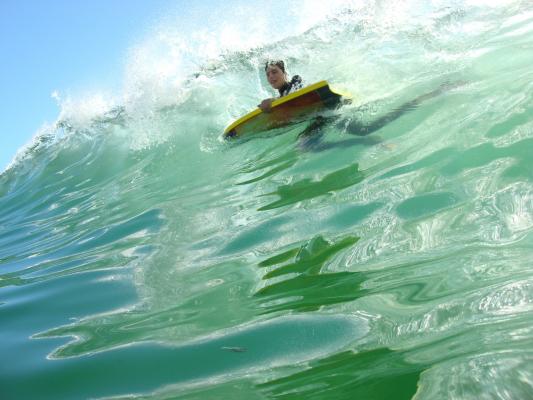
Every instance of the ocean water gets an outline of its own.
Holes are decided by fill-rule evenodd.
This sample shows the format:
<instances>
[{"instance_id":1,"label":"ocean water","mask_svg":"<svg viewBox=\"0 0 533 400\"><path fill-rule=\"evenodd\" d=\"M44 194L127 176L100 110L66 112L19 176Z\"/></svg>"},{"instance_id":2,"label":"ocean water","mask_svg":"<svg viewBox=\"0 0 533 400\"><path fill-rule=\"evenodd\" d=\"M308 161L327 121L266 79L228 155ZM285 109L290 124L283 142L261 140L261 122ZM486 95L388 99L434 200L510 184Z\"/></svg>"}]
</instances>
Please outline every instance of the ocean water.
<instances>
[{"instance_id":1,"label":"ocean water","mask_svg":"<svg viewBox=\"0 0 533 400\"><path fill-rule=\"evenodd\" d=\"M341 2L323 18L311 19L314 3L307 2L298 20L271 40L239 41L239 32L255 32L242 20L225 36L233 41L212 42L213 35L184 36L163 26L156 39L139 45L127 69L124 94L106 103L102 98L64 99L57 122L38 133L0 177L0 399L8 399L428 399L533 399L533 4L529 1L483 2L479 1ZM263 60L273 56L286 59L291 72L301 74L308 84L325 78L334 86L352 93L355 101L336 111L340 123L322 126L318 143L309 146L298 137L310 123L305 121L249 141L225 142L220 136L227 125L272 94L263 76ZM279 22L268 15L265 26Z\"/></svg>"}]
</instances>

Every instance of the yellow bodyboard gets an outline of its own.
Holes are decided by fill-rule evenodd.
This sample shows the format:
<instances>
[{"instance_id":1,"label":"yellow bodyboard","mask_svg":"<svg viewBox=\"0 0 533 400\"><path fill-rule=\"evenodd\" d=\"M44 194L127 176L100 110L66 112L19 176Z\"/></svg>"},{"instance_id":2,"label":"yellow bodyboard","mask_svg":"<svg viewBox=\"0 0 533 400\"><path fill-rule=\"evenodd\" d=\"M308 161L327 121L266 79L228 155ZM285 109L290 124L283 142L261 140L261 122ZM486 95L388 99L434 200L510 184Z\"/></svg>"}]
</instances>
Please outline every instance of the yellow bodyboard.
<instances>
[{"instance_id":1,"label":"yellow bodyboard","mask_svg":"<svg viewBox=\"0 0 533 400\"><path fill-rule=\"evenodd\" d=\"M307 115L326 109L330 109L336 107L344 101L351 99L348 94L331 89L327 81L321 81L298 90L286 96L277 99L273 101L271 111L267 113L258 108L240 118L227 127L224 132L224 138L230 138L241 137L255 133L262 132L284 126L299 120Z\"/></svg>"}]
</instances>

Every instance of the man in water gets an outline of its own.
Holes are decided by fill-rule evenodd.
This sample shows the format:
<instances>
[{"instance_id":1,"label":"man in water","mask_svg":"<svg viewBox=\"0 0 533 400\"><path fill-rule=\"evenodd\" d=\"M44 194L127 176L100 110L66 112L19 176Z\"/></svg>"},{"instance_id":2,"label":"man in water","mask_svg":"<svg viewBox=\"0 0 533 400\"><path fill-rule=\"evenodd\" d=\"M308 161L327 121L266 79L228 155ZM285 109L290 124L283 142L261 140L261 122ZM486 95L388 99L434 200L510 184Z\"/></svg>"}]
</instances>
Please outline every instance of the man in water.
<instances>
[{"instance_id":1,"label":"man in water","mask_svg":"<svg viewBox=\"0 0 533 400\"><path fill-rule=\"evenodd\" d=\"M311 150L315 151L319 151L334 147L341 147L346 145L360 143L360 141L346 140L335 143L322 143L322 137L324 133L323 128L327 125L334 124L343 129L347 134L359 136L366 136L382 128L407 112L416 108L424 101L434 97L448 90L465 84L466 82L459 81L453 83L447 82L443 84L438 88L403 104L370 123L364 124L355 119L351 120L347 124L337 116L327 117L317 116L298 136L300 148L307 151ZM265 67L265 71L267 79L270 85L279 92L279 97L285 96L304 87L302 79L299 75L295 75L289 82L284 61L280 60L271 60L266 62ZM258 106L263 112L271 112L273 97L262 101Z\"/></svg>"},{"instance_id":2,"label":"man in water","mask_svg":"<svg viewBox=\"0 0 533 400\"><path fill-rule=\"evenodd\" d=\"M302 78L298 75L293 76L289 82L288 75L285 69L285 63L281 60L272 60L265 63L265 71L267 79L270 85L279 92L279 97L285 96L299 89L303 88ZM262 101L258 106L263 112L270 112L273 98L269 98Z\"/></svg>"}]
</instances>

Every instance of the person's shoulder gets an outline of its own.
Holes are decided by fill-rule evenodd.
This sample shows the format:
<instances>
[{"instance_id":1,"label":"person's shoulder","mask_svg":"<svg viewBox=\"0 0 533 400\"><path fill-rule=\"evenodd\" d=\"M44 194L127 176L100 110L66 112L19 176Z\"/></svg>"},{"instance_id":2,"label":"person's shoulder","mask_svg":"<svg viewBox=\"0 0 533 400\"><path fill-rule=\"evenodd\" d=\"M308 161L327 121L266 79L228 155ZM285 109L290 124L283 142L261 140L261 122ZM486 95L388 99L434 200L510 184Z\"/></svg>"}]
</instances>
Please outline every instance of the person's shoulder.
<instances>
[{"instance_id":1,"label":"person's shoulder","mask_svg":"<svg viewBox=\"0 0 533 400\"><path fill-rule=\"evenodd\" d=\"M291 83L294 84L302 83L303 81L300 75L294 75L291 80Z\"/></svg>"},{"instance_id":2,"label":"person's shoulder","mask_svg":"<svg viewBox=\"0 0 533 400\"><path fill-rule=\"evenodd\" d=\"M291 80L291 92L301 89L304 85L303 80L300 75L294 75Z\"/></svg>"}]
</instances>

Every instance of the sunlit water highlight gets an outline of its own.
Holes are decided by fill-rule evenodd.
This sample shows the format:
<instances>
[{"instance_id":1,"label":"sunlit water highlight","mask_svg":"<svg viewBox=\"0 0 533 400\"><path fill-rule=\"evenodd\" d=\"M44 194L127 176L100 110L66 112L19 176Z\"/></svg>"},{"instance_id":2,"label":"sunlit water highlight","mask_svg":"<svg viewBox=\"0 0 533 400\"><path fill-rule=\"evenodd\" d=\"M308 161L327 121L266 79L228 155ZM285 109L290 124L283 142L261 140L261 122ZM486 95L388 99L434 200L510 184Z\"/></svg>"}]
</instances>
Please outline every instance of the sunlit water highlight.
<instances>
[{"instance_id":1,"label":"sunlit water highlight","mask_svg":"<svg viewBox=\"0 0 533 400\"><path fill-rule=\"evenodd\" d=\"M225 47L207 42L204 52L183 51L183 36L168 30L157 46L171 46L170 59L158 59L163 69L177 52L191 65L153 77L133 61L123 101L66 100L58 123L43 130L0 177L0 394L2 399L151 398L226 399L524 399L533 397L533 274L531 269L533 237L533 121L533 7L529 1L511 1L491 6L477 2L440 2L342 3L328 19L315 22L310 30L277 38L275 43L254 42ZM297 137L309 123L296 124L272 136L230 144L220 139L224 127L270 94L262 72L262 60L273 55L283 59L309 83L324 79L354 94L355 102L338 110L340 123L323 127L319 145L305 147ZM369 136L350 129L357 125L367 127L396 109L403 112ZM408 102L441 87L441 91L414 104ZM152 54L143 44L134 54Z\"/></svg>"}]
</instances>

